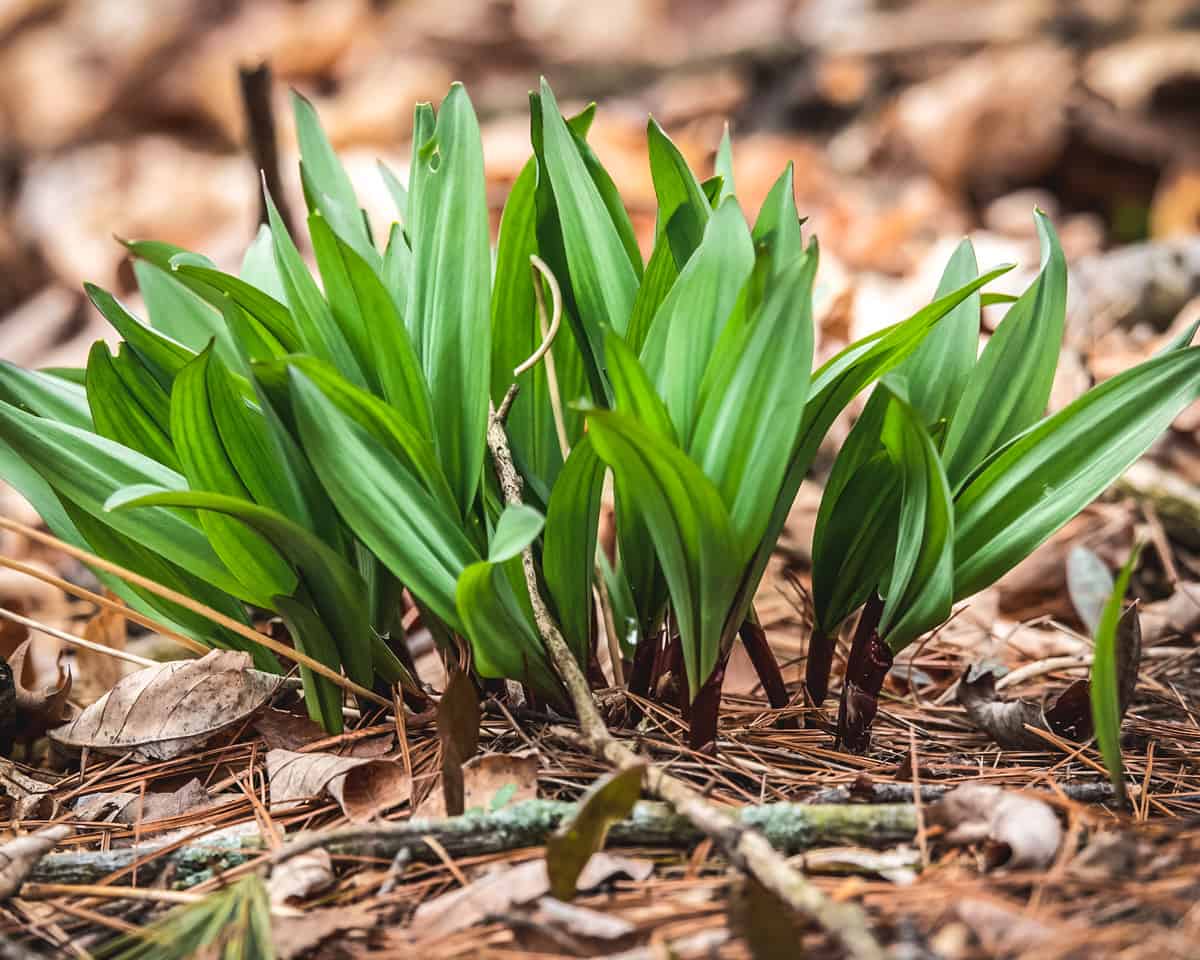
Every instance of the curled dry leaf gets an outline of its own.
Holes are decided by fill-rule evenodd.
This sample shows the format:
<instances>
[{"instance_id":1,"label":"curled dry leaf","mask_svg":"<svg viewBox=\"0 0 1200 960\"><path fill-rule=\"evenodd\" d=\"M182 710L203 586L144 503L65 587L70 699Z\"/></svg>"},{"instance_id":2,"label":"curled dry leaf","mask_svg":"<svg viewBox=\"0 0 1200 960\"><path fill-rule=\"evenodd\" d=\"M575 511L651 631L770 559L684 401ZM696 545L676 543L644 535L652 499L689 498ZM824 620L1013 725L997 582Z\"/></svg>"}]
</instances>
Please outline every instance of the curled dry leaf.
<instances>
[{"instance_id":1,"label":"curled dry leaf","mask_svg":"<svg viewBox=\"0 0 1200 960\"><path fill-rule=\"evenodd\" d=\"M49 732L52 740L72 748L90 748L109 753L132 752L134 758L143 761L168 760L198 748L222 731L241 722L265 705L279 684L280 677L252 669L250 656L246 652L215 650L196 660L170 661L131 674L69 724Z\"/></svg>"},{"instance_id":2,"label":"curled dry leaf","mask_svg":"<svg viewBox=\"0 0 1200 960\"><path fill-rule=\"evenodd\" d=\"M399 763L390 760L343 757L327 753L298 753L277 749L269 752L266 759L271 791L272 807L304 801L327 794L340 805L347 818L354 822L364 822L410 798L411 784Z\"/></svg>"},{"instance_id":3,"label":"curled dry leaf","mask_svg":"<svg viewBox=\"0 0 1200 960\"><path fill-rule=\"evenodd\" d=\"M327 850L318 848L288 859L273 870L267 885L270 901L273 906L281 906L305 899L327 888L334 880L332 860Z\"/></svg>"},{"instance_id":4,"label":"curled dry leaf","mask_svg":"<svg viewBox=\"0 0 1200 960\"><path fill-rule=\"evenodd\" d=\"M1092 735L1093 729L1089 680L1078 680L1045 704L1023 699L1004 700L997 695L995 672L989 667L973 664L959 681L958 698L973 723L1001 746L1012 749L1045 750L1048 744L1028 727L1049 731L1060 737L1077 742L1087 741ZM1141 656L1142 638L1137 607L1132 605L1123 614L1117 628L1117 666L1121 717L1134 697Z\"/></svg>"},{"instance_id":5,"label":"curled dry leaf","mask_svg":"<svg viewBox=\"0 0 1200 960\"><path fill-rule=\"evenodd\" d=\"M952 843L984 843L987 862L991 867L1004 866L1016 868L1038 869L1049 865L1057 854L1062 835L1061 825L1053 810L1043 801L1028 795L1005 790L995 785L974 783L960 786L929 807L927 814L928 822L946 828L946 839Z\"/></svg>"},{"instance_id":6,"label":"curled dry leaf","mask_svg":"<svg viewBox=\"0 0 1200 960\"><path fill-rule=\"evenodd\" d=\"M342 932L375 926L379 921L368 902L326 909L306 909L299 915L273 924L272 937L276 960L291 960L308 955L324 941Z\"/></svg>"},{"instance_id":7,"label":"curled dry leaf","mask_svg":"<svg viewBox=\"0 0 1200 960\"><path fill-rule=\"evenodd\" d=\"M486 874L464 887L422 903L417 909L412 922L412 933L422 939L443 937L481 922L487 917L506 912L512 907L539 901L550 893L551 883L545 859L535 859L514 866L502 867ZM580 890L592 889L622 874L636 881L646 880L653 871L652 862L602 853L592 856L575 883Z\"/></svg>"},{"instance_id":8,"label":"curled dry leaf","mask_svg":"<svg viewBox=\"0 0 1200 960\"><path fill-rule=\"evenodd\" d=\"M58 657L56 682L52 685L38 686L35 668L30 656L32 637L21 644L8 660L13 679L16 704L16 719L15 736L33 739L41 736L51 727L62 723L69 717L71 708L68 700L72 685L72 677L70 671L62 665L62 651Z\"/></svg>"},{"instance_id":9,"label":"curled dry leaf","mask_svg":"<svg viewBox=\"0 0 1200 960\"><path fill-rule=\"evenodd\" d=\"M63 824L47 827L35 833L18 837L0 846L0 900L6 900L15 894L39 860L59 842L73 833L73 827Z\"/></svg>"},{"instance_id":10,"label":"curled dry leaf","mask_svg":"<svg viewBox=\"0 0 1200 960\"><path fill-rule=\"evenodd\" d=\"M123 678L137 669L134 665L111 656L85 648L74 651L76 682L73 690L75 703L86 706L110 690ZM127 646L127 625L125 617L119 610L104 607L87 622L83 632L84 638L96 644L116 650L125 650Z\"/></svg>"},{"instance_id":11,"label":"curled dry leaf","mask_svg":"<svg viewBox=\"0 0 1200 960\"><path fill-rule=\"evenodd\" d=\"M463 764L474 755L477 750L481 715L477 690L471 677L460 669L451 675L442 697L437 706L437 728L442 754L442 789L445 813L459 816L465 808Z\"/></svg>"}]
</instances>

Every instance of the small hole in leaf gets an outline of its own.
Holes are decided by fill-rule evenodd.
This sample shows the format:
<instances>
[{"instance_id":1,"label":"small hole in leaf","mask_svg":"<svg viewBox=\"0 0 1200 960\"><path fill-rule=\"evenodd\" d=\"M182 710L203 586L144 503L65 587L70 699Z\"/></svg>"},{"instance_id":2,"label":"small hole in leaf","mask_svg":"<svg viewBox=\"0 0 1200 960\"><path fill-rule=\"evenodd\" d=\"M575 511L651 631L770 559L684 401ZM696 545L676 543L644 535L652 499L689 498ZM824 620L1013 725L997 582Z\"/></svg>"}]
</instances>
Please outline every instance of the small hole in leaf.
<instances>
[{"instance_id":1,"label":"small hole in leaf","mask_svg":"<svg viewBox=\"0 0 1200 960\"><path fill-rule=\"evenodd\" d=\"M435 148L433 152L430 155L428 161L429 170L432 172L436 172L439 168L441 159L439 150Z\"/></svg>"}]
</instances>

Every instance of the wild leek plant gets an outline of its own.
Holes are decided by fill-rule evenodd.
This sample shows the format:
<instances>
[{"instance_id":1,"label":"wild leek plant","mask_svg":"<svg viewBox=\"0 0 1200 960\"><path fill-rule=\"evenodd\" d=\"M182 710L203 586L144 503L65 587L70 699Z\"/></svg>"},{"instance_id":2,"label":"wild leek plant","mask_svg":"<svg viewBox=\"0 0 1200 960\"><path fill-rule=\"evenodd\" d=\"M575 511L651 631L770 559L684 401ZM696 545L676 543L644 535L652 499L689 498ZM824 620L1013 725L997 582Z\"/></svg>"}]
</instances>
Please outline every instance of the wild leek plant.
<instances>
[{"instance_id":1,"label":"wild leek plant","mask_svg":"<svg viewBox=\"0 0 1200 960\"><path fill-rule=\"evenodd\" d=\"M519 681L535 702L570 708L533 618L521 557L530 547L535 577L577 660L599 684L600 643L636 694L679 697L697 746L714 739L723 667L738 636L745 639L776 706L787 697L751 602L796 493L832 421L859 392L885 376L831 477L818 545L821 637L828 637L857 606L880 597L879 645L905 642L946 618L950 602L987 584L1103 489L1196 392L1200 368L1194 349L1131 370L1039 426L1061 334L1062 259L1046 224L1047 267L975 364L980 290L1004 268L978 275L968 251L957 254L935 301L912 317L854 344L813 372L811 300L819 250L803 240L788 168L751 225L737 202L727 140L712 178L700 181L653 120L647 138L659 213L652 252L645 262L615 186L586 141L594 109L565 119L546 83L530 99L532 156L507 197L493 261L479 128L464 88L454 85L438 110L417 106L409 184L380 168L396 202L396 221L376 234L306 100L294 98L314 277L274 206L235 276L198 254L153 241L128 242L149 323L94 286L87 293L124 340L115 355L97 343L84 370L28 371L0 365L0 475L20 489L59 537L247 623L251 607L279 616L297 650L365 687L398 685L421 696L398 623L407 596L447 657L468 659L476 677ZM204 644L248 648L263 669L281 668L268 651L152 593L97 571L132 606ZM524 483L524 505L506 507L486 448L489 423L503 424ZM342 691L324 676L302 668L308 710L332 731L341 726ZM610 475L616 510L616 550L598 545L601 504Z\"/></svg>"},{"instance_id":2,"label":"wild leek plant","mask_svg":"<svg viewBox=\"0 0 1200 960\"><path fill-rule=\"evenodd\" d=\"M975 294L964 300L926 341L879 384L838 455L822 498L813 544L814 629L807 666L807 689L814 704L825 699L837 627L864 602L845 669L838 733L851 749L865 749L881 686L895 654L949 617L952 604L993 584L1105 490L1200 393L1200 349L1188 348L1195 326L1159 355L1088 391L1055 415L1043 418L1056 369L1065 318L1067 269L1058 240L1046 216L1035 213L1042 251L1041 270L1029 288L1015 300L977 360L981 298ZM971 243L963 240L943 274L941 290L955 289L977 272Z\"/></svg>"}]
</instances>

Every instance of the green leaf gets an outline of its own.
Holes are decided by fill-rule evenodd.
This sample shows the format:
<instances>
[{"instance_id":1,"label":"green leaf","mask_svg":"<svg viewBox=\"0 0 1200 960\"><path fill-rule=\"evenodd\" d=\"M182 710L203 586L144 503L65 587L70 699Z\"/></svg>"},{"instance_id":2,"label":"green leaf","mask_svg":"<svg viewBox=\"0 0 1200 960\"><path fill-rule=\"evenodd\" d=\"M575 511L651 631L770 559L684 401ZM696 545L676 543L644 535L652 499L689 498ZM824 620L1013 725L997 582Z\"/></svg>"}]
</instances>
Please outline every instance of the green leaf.
<instances>
[{"instance_id":1,"label":"green leaf","mask_svg":"<svg viewBox=\"0 0 1200 960\"><path fill-rule=\"evenodd\" d=\"M329 223L334 224L340 238L368 262L378 265L379 257L372 244L350 179L323 131L317 113L310 101L293 90L292 103L304 179L312 188L316 207Z\"/></svg>"},{"instance_id":2,"label":"green leaf","mask_svg":"<svg viewBox=\"0 0 1200 960\"><path fill-rule=\"evenodd\" d=\"M708 678L717 659L724 624L737 583L738 570L729 563L735 549L729 517L716 488L684 452L624 413L597 411L588 414L589 429L596 452L613 471L628 502L644 520L667 583L679 628L690 691L693 697Z\"/></svg>"},{"instance_id":3,"label":"green leaf","mask_svg":"<svg viewBox=\"0 0 1200 960\"><path fill-rule=\"evenodd\" d=\"M194 515L161 507L140 512L136 515L106 515L104 504L108 497L123 487L144 483L175 490L186 489L185 477L135 451L84 430L26 414L11 405L0 403L0 437L44 477L59 497L70 501L87 513L104 520L122 534L168 558L191 573L226 592L254 602L238 578L231 574L213 549Z\"/></svg>"},{"instance_id":4,"label":"green leaf","mask_svg":"<svg viewBox=\"0 0 1200 960\"><path fill-rule=\"evenodd\" d=\"M1033 426L994 454L969 478L955 498L955 599L966 597L991 584L1028 555L1109 486L1154 442L1180 411L1200 396L1200 348L1189 348L1150 359L1093 388L1054 415Z\"/></svg>"},{"instance_id":5,"label":"green leaf","mask_svg":"<svg viewBox=\"0 0 1200 960\"><path fill-rule=\"evenodd\" d=\"M400 224L393 224L390 231L388 242L380 272L380 277L393 301L399 314L404 317L407 311L408 296L412 275L412 253Z\"/></svg>"},{"instance_id":6,"label":"green leaf","mask_svg":"<svg viewBox=\"0 0 1200 960\"><path fill-rule=\"evenodd\" d=\"M192 508L206 514L236 519L252 528L290 561L298 573L295 585L287 596L313 606L331 639L328 648L314 646L321 654L308 651L311 656L330 667L344 666L348 676L358 684L369 685L372 677L371 630L364 599L366 586L357 570L310 532L276 511L235 496L193 491L164 491L142 486L120 490L105 504L110 511L131 510L156 506Z\"/></svg>"},{"instance_id":7,"label":"green leaf","mask_svg":"<svg viewBox=\"0 0 1200 960\"><path fill-rule=\"evenodd\" d=\"M134 259L133 268L150 322L154 327L195 352L202 350L210 341L215 340L217 351L227 363L237 363L238 353L221 315L168 272L145 260Z\"/></svg>"},{"instance_id":8,"label":"green leaf","mask_svg":"<svg viewBox=\"0 0 1200 960\"><path fill-rule=\"evenodd\" d=\"M942 454L953 491L959 491L970 472L991 453L1042 417L1049 399L1062 340L1065 319L1067 271L1065 258L1048 218L1038 210L1035 216L1042 248L1042 268L1036 280L1014 304L986 346L965 385L950 422Z\"/></svg>"},{"instance_id":9,"label":"green leaf","mask_svg":"<svg viewBox=\"0 0 1200 960\"><path fill-rule=\"evenodd\" d=\"M488 562L496 564L502 563L520 555L542 532L546 519L539 511L527 505L521 504L513 504L506 507L498 520L489 545Z\"/></svg>"},{"instance_id":10,"label":"green leaf","mask_svg":"<svg viewBox=\"0 0 1200 960\"><path fill-rule=\"evenodd\" d=\"M712 208L701 186L678 149L652 117L647 123L647 140L651 174L658 204L658 215L656 227L656 243L665 238L671 247L677 269L681 271L701 242ZM666 231L667 223L673 221L676 228L670 235Z\"/></svg>"},{"instance_id":11,"label":"green leaf","mask_svg":"<svg viewBox=\"0 0 1200 960\"><path fill-rule=\"evenodd\" d=\"M754 249L748 226L736 201L726 201L710 218L701 244L684 268L655 316L641 354L642 362L665 402L677 431L686 447L693 430L704 369L723 328L754 265Z\"/></svg>"},{"instance_id":12,"label":"green leaf","mask_svg":"<svg viewBox=\"0 0 1200 960\"><path fill-rule=\"evenodd\" d=\"M748 560L761 540L770 519L773 499L787 470L793 440L803 420L813 353L812 292L818 257L814 254L793 263L768 290L766 301L750 320L734 317L718 340L699 391L700 405L689 454L716 485L728 510L737 542L736 565Z\"/></svg>"},{"instance_id":13,"label":"green leaf","mask_svg":"<svg viewBox=\"0 0 1200 960\"><path fill-rule=\"evenodd\" d=\"M239 273L240 279L280 302L286 297L281 276L274 258L273 241L270 228L267 224L262 224L245 253Z\"/></svg>"},{"instance_id":14,"label":"green leaf","mask_svg":"<svg viewBox=\"0 0 1200 960\"><path fill-rule=\"evenodd\" d=\"M127 311L111 294L92 284L85 284L85 291L93 303L138 356L164 388L169 390L175 376L196 354L181 344L143 323Z\"/></svg>"},{"instance_id":15,"label":"green leaf","mask_svg":"<svg viewBox=\"0 0 1200 960\"><path fill-rule=\"evenodd\" d=\"M540 637L527 610L522 608L503 563L478 562L465 566L458 579L456 588L457 620L471 642L474 667L481 677L514 678L530 685L540 695L561 707L566 703L562 688L549 665ZM508 561L519 566L519 560Z\"/></svg>"},{"instance_id":16,"label":"green leaf","mask_svg":"<svg viewBox=\"0 0 1200 960\"><path fill-rule=\"evenodd\" d=\"M976 291L949 313L906 360L887 376L888 383L898 384L901 380L909 402L927 426L953 416L976 363L980 326L980 296ZM955 249L942 276L934 298L939 299L969 283L979 275L973 246L966 238Z\"/></svg>"},{"instance_id":17,"label":"green leaf","mask_svg":"<svg viewBox=\"0 0 1200 960\"><path fill-rule=\"evenodd\" d=\"M1120 730L1123 710L1120 669L1122 658L1118 645L1132 631L1140 632L1136 605L1123 616L1124 598L1140 554L1140 544L1135 546L1119 574L1103 610L1094 634L1094 658L1090 682L1090 697L1094 729L1098 746L1119 801L1124 804L1127 799L1120 739Z\"/></svg>"},{"instance_id":18,"label":"green leaf","mask_svg":"<svg viewBox=\"0 0 1200 960\"><path fill-rule=\"evenodd\" d=\"M398 458L331 402L305 374L293 367L290 376L294 410L303 446L328 495L349 527L422 603L453 629L463 630L454 602L456 580L464 568L480 558L458 523Z\"/></svg>"},{"instance_id":19,"label":"green leaf","mask_svg":"<svg viewBox=\"0 0 1200 960\"><path fill-rule=\"evenodd\" d=\"M431 392L436 440L451 487L464 514L475 499L485 454L489 388L491 267L488 212L478 120L462 85L454 84L442 102L435 126L427 108L420 111L414 127L414 153L409 196L409 235L412 241L413 269L406 319Z\"/></svg>"},{"instance_id":20,"label":"green leaf","mask_svg":"<svg viewBox=\"0 0 1200 960\"><path fill-rule=\"evenodd\" d=\"M116 356L112 361L116 373L124 386L162 431L169 436L170 424L170 397L140 358L126 343L121 343Z\"/></svg>"},{"instance_id":21,"label":"green leaf","mask_svg":"<svg viewBox=\"0 0 1200 960\"><path fill-rule=\"evenodd\" d=\"M546 863L552 896L565 901L574 898L578 878L592 855L602 849L612 824L630 815L640 796L646 765L638 763L598 779L580 800L574 813L558 827L546 842Z\"/></svg>"},{"instance_id":22,"label":"green leaf","mask_svg":"<svg viewBox=\"0 0 1200 960\"><path fill-rule=\"evenodd\" d=\"M433 438L433 418L429 393L420 365L403 320L386 288L375 272L358 254L333 233L321 217L314 215L308 219L316 257L332 310L367 379L367 386L394 406L427 438Z\"/></svg>"},{"instance_id":23,"label":"green leaf","mask_svg":"<svg viewBox=\"0 0 1200 960\"><path fill-rule=\"evenodd\" d=\"M678 270L669 241L664 234L656 243L636 295L629 323L624 337L625 341L636 355L641 353L655 315L678 278ZM668 225L667 235L673 231Z\"/></svg>"},{"instance_id":24,"label":"green leaf","mask_svg":"<svg viewBox=\"0 0 1200 960\"><path fill-rule=\"evenodd\" d=\"M24 369L4 360L0 360L0 399L28 412L76 427L83 430L91 430L93 426L86 390L81 386L48 373Z\"/></svg>"},{"instance_id":25,"label":"green leaf","mask_svg":"<svg viewBox=\"0 0 1200 960\"><path fill-rule=\"evenodd\" d=\"M894 653L931 628L945 621L951 613L954 588L954 511L949 485L937 450L917 411L894 394L885 415L881 438L902 479L895 556L887 582L879 592L886 598L878 629L884 641ZM888 391L888 387L882 383L878 389Z\"/></svg>"},{"instance_id":26,"label":"green leaf","mask_svg":"<svg viewBox=\"0 0 1200 960\"><path fill-rule=\"evenodd\" d=\"M107 345L104 341L96 341L89 353L87 371L87 391L96 433L136 450L174 470L179 470L180 466L170 436L141 405L118 374Z\"/></svg>"},{"instance_id":27,"label":"green leaf","mask_svg":"<svg viewBox=\"0 0 1200 960\"><path fill-rule=\"evenodd\" d=\"M213 413L206 379L212 351L206 350L177 374L171 397L171 434L190 489L250 500L251 496L238 475L222 441ZM280 554L258 534L248 529L241 521L224 516L201 513L200 522L217 554L238 577L252 602L270 609L275 595L290 596L296 587L296 575Z\"/></svg>"},{"instance_id":28,"label":"green leaf","mask_svg":"<svg viewBox=\"0 0 1200 960\"><path fill-rule=\"evenodd\" d=\"M547 587L554 602L564 637L579 663L586 666L593 643L592 591L597 549L599 512L605 472L604 465L594 452L590 438L586 434L573 448L552 490L546 514L542 561L542 568Z\"/></svg>"},{"instance_id":29,"label":"green leaf","mask_svg":"<svg viewBox=\"0 0 1200 960\"><path fill-rule=\"evenodd\" d=\"M539 159L553 193L574 300L589 344L596 358L602 358L601 330L607 326L622 334L627 327L638 283L638 275L604 198L579 151L576 140L559 111L553 92L543 78L537 105L544 144Z\"/></svg>"},{"instance_id":30,"label":"green leaf","mask_svg":"<svg viewBox=\"0 0 1200 960\"><path fill-rule=\"evenodd\" d=\"M328 629L320 616L303 603L289 597L275 597L275 606L288 629L296 650L328 666L337 667L337 651ZM320 724L332 736L343 731L342 696L341 688L328 679L301 665L300 670L304 692L304 700L310 718Z\"/></svg>"},{"instance_id":31,"label":"green leaf","mask_svg":"<svg viewBox=\"0 0 1200 960\"><path fill-rule=\"evenodd\" d=\"M406 223L408 219L409 193L406 187L397 176L383 161L378 160L377 167L388 191L392 197L400 223Z\"/></svg>"},{"instance_id":32,"label":"green leaf","mask_svg":"<svg viewBox=\"0 0 1200 960\"><path fill-rule=\"evenodd\" d=\"M722 182L718 200L718 204L726 198L736 194L733 165L732 146L729 124L726 122L720 143L715 158L715 174L721 177Z\"/></svg>"},{"instance_id":33,"label":"green leaf","mask_svg":"<svg viewBox=\"0 0 1200 960\"><path fill-rule=\"evenodd\" d=\"M772 254L772 276L776 277L803 253L801 222L795 206L794 179L793 165L789 162L782 173L772 186L761 208L752 232L752 236L756 246L767 245Z\"/></svg>"}]
</instances>

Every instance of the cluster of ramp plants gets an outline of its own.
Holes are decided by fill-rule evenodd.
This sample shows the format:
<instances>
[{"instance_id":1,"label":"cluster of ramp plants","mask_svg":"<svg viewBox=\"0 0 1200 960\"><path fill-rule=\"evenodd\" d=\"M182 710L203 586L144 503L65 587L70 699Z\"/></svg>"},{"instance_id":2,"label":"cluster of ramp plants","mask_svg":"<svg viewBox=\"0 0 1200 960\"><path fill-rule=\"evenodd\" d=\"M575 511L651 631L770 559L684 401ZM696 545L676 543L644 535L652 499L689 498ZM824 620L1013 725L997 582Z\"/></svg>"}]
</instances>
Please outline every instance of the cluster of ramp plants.
<instances>
[{"instance_id":1,"label":"cluster of ramp plants","mask_svg":"<svg viewBox=\"0 0 1200 960\"><path fill-rule=\"evenodd\" d=\"M735 643L745 641L775 706L788 699L752 603L796 493L833 421L863 390L874 389L828 478L814 543L814 631L806 685L814 705L824 700L839 628L861 609L843 688L840 734L862 748L892 655L949 617L952 604L991 584L1104 490L1200 391L1200 352L1185 339L1043 419L1063 334L1067 267L1050 223L1038 213L1042 271L1018 299L982 292L1006 267L979 272L969 242L957 249L930 304L813 368L812 295L820 257L795 208L791 168L784 170L752 221L737 200L728 138L719 149L715 175L701 181L653 120L646 134L658 209L652 248L645 259L614 183L586 141L594 109L565 118L546 83L530 96L531 158L510 188L493 249L479 127L465 89L455 84L439 107L416 107L408 182L380 166L396 207L392 223L370 223L307 101L294 98L308 236L292 235L274 205L235 275L199 254L156 241L127 241L146 315L139 318L110 293L89 285L88 296L122 338L116 352L97 342L84 369L27 370L0 365L0 476L24 493L57 537L245 623L262 611L281 619L296 650L362 686L421 696L399 621L412 605L447 659L464 662L482 686L514 680L536 706L569 712L571 704L544 648L522 563L531 557L536 585L582 669L600 685L602 658L634 694L678 702L698 747L714 739L724 666ZM269 650L115 574L96 572L129 605L207 646L246 649L264 670L285 668ZM487 428L498 407L523 484L524 504L506 506L488 450ZM301 668L308 711L332 732L341 727L344 690L323 674ZM1008 311L979 355L981 306L1002 303ZM615 536L600 537L602 505L612 502Z\"/></svg>"}]
</instances>

